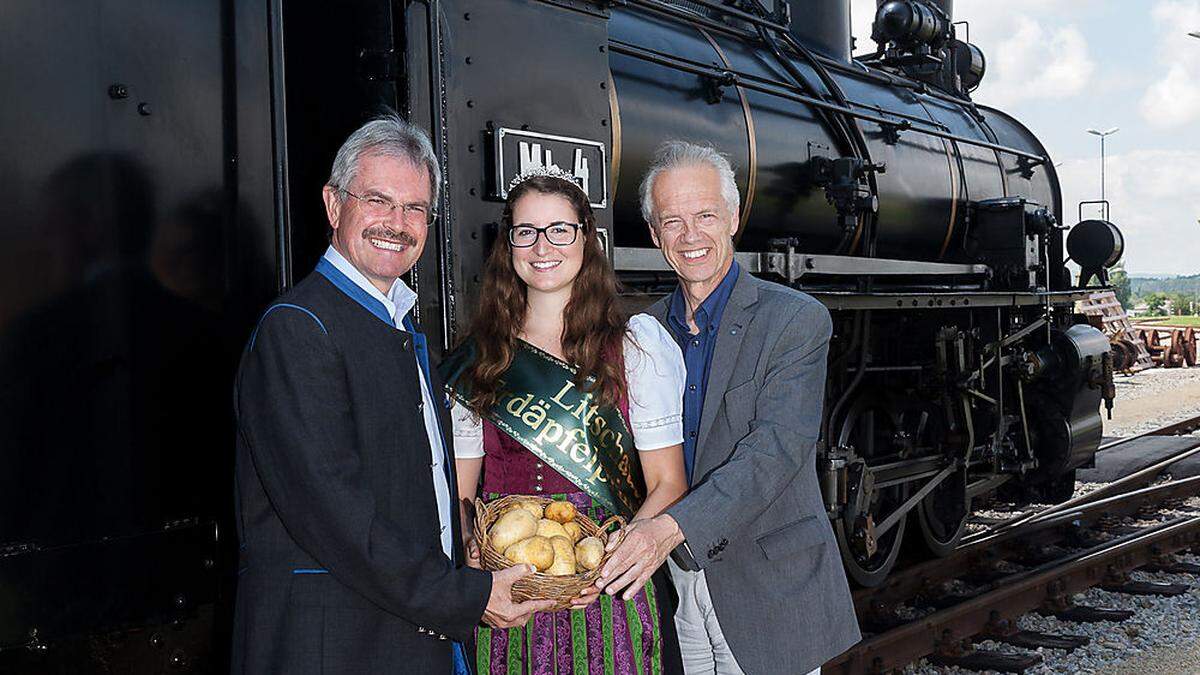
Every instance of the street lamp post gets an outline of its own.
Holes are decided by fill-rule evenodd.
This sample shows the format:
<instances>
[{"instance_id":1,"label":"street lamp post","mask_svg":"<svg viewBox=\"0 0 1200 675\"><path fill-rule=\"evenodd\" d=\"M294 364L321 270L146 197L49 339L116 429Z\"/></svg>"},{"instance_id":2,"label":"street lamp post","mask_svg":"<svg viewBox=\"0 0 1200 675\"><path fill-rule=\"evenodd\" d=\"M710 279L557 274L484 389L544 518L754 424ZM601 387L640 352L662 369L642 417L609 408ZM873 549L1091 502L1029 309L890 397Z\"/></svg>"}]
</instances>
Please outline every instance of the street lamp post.
<instances>
[{"instance_id":1,"label":"street lamp post","mask_svg":"<svg viewBox=\"0 0 1200 675\"><path fill-rule=\"evenodd\" d=\"M1105 131L1100 131L1092 128L1087 129L1087 133L1100 137L1101 153L1101 200L1106 200L1106 183L1105 170L1106 158L1105 143L1106 137L1119 131L1119 127L1114 127Z\"/></svg>"}]
</instances>

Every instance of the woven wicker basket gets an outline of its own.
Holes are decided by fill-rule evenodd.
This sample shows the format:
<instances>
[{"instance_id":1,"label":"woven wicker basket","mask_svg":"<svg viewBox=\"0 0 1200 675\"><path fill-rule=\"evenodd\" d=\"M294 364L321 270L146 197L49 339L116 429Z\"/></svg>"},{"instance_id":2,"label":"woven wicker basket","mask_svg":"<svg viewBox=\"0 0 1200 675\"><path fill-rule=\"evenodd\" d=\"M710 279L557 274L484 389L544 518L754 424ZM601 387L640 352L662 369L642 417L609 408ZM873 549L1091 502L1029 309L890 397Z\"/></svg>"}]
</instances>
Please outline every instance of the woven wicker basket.
<instances>
[{"instance_id":1,"label":"woven wicker basket","mask_svg":"<svg viewBox=\"0 0 1200 675\"><path fill-rule=\"evenodd\" d=\"M531 600L555 600L556 604L550 611L566 609L579 594L598 579L602 565L611 558L612 551L606 551L596 569L572 575L554 576L536 572L520 579L512 585L513 600L520 602ZM488 503L477 499L474 529L480 549L482 569L493 571L505 569L515 564L491 546L489 531L506 507L518 501L534 501L546 506L554 500L542 497L519 495L510 495ZM609 539L608 528L614 524L619 525L618 542L623 538L626 521L622 516L612 516L599 526L581 511L575 520L585 537L594 536L607 545Z\"/></svg>"}]
</instances>

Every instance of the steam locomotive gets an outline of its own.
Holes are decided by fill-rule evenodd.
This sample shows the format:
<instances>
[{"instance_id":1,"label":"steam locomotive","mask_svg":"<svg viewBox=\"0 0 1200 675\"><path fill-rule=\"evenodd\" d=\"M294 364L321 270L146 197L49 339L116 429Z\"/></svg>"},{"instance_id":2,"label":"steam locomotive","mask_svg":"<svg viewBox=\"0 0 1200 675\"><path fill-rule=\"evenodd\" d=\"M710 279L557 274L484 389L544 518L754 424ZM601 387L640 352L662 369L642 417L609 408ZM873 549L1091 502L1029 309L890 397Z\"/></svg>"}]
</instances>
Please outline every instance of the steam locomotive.
<instances>
[{"instance_id":1,"label":"steam locomotive","mask_svg":"<svg viewBox=\"0 0 1200 675\"><path fill-rule=\"evenodd\" d=\"M263 304L309 271L327 244L319 194L337 146L352 128L388 107L429 129L447 177L438 224L409 283L418 293L417 318L435 346L448 347L469 320L510 177L534 164L556 164L586 185L614 265L635 305L664 293L673 281L639 214L635 187L655 145L671 137L710 143L733 160L743 200L736 256L747 271L806 290L829 307L835 321L817 470L848 574L860 585L878 584L893 569L907 531L938 555L957 544L974 501L998 492L1013 500L1062 500L1073 490L1075 469L1091 462L1101 437L1100 402L1113 396L1108 340L1074 314L1074 302L1120 258L1124 241L1113 223L1093 218L1067 228L1056 171L1041 143L1013 117L971 101L987 61L954 17L953 0L878 0L871 55L852 57L849 0L350 0L335 4L269 0L74 2L0 7L0 67L11 94L0 114L8 144L6 214L0 227L0 448L8 468L0 479L0 588L9 601L0 615L0 664L122 663L128 669L222 669L229 593L237 581L230 525L232 434L227 394L239 348Z\"/></svg>"}]
</instances>

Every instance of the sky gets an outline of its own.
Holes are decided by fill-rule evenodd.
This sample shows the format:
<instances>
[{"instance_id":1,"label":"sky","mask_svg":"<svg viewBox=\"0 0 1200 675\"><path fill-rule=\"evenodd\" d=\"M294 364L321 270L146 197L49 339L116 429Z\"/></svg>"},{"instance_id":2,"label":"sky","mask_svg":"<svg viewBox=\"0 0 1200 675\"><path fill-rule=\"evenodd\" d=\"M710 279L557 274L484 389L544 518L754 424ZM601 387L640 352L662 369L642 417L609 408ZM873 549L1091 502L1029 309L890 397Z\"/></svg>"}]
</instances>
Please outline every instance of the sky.
<instances>
[{"instance_id":1,"label":"sky","mask_svg":"<svg viewBox=\"0 0 1200 675\"><path fill-rule=\"evenodd\" d=\"M1133 276L1200 274L1200 40L1187 35L1200 29L1200 0L955 0L955 21L969 21L970 39L985 52L987 72L973 99L1015 116L1039 137L1058 167L1064 195L1063 216L1069 225L1078 221L1078 202L1100 198L1100 140L1085 130L1120 128L1106 140L1106 195L1111 204L1111 219L1122 231L1126 239L1125 268ZM852 0L853 26L858 55L875 51L869 33L876 0ZM1084 218L1099 215L1085 210Z\"/></svg>"}]
</instances>

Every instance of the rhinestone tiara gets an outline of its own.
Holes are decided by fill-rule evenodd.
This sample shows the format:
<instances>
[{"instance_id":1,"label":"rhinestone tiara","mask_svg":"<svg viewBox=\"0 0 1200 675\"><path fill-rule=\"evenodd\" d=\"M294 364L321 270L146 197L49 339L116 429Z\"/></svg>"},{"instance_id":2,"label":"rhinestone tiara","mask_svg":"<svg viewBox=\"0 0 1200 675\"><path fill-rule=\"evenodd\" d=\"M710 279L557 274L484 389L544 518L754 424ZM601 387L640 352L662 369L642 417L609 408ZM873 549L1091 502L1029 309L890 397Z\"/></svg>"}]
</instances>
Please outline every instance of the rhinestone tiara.
<instances>
[{"instance_id":1,"label":"rhinestone tiara","mask_svg":"<svg viewBox=\"0 0 1200 675\"><path fill-rule=\"evenodd\" d=\"M537 177L551 177L565 180L573 185L586 195L586 193L574 175L551 163L549 166L541 165L534 166L520 173L511 180L508 185L508 191L512 191L520 184L530 179Z\"/></svg>"}]
</instances>

